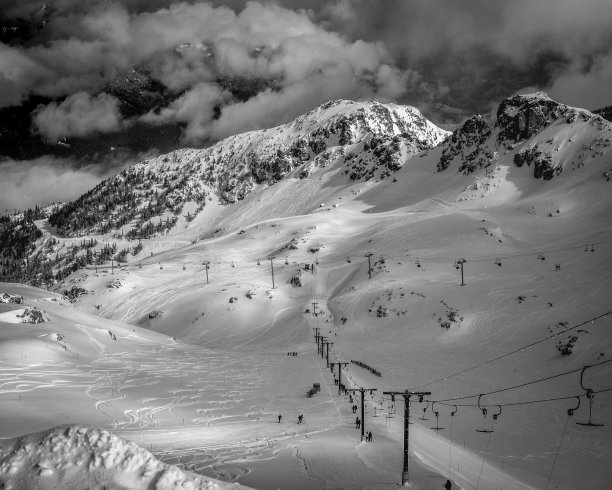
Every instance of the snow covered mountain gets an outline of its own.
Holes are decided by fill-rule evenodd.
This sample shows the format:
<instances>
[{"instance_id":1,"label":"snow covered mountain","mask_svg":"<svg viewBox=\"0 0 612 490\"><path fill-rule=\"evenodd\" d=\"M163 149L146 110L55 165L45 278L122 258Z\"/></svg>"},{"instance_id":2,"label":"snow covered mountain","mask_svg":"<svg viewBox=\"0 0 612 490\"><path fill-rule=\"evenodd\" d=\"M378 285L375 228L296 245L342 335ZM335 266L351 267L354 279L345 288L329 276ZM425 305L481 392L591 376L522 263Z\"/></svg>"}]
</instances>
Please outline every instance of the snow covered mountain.
<instances>
[{"instance_id":1,"label":"snow covered mountain","mask_svg":"<svg viewBox=\"0 0 612 490\"><path fill-rule=\"evenodd\" d=\"M458 488L579 489L602 487L608 479L612 440L611 428L575 424L612 418L612 353L610 289L612 285L611 158L612 124L589 112L558 103L539 93L505 99L494 117L474 116L450 135L430 124L408 107L343 101L326 104L286 126L232 137L206 150L181 150L135 166L105 182L54 216L57 229L42 219L38 250L65 258L89 254L91 262L58 281L54 293L14 284L2 285L5 301L0 307L1 380L0 407L13 420L1 432L5 438L67 422L102 428L151 450L159 460L220 479L260 488L386 488L381 482L396 482L402 467L402 403L382 394L385 390L428 389L433 394L421 403L413 397L410 436L411 477L416 488L441 488L448 477ZM330 360L346 362L341 379L351 388L365 387L366 422L375 443L361 443L348 395L339 394L332 374L312 343L313 326L331 340ZM112 251L98 255L115 241L117 250L131 248L118 268ZM305 396L315 382L322 388L314 397ZM137 240L148 223L157 228ZM297 425L297 414L304 414L307 425ZM43 323L20 323L38 317ZM45 414L38 409L44 396Z\"/></svg>"},{"instance_id":2,"label":"snow covered mountain","mask_svg":"<svg viewBox=\"0 0 612 490\"><path fill-rule=\"evenodd\" d=\"M259 185L271 185L289 176L307 177L314 168L342 164L348 180L383 178L398 170L407 158L439 143L449 134L427 120L413 107L340 100L327 103L287 124L274 128L232 136L205 150L189 149L179 150L132 166L117 176L104 181L94 189L50 218L64 236L77 236L83 232L107 231L128 225L146 229L150 223L148 216L158 217L168 209L176 215L180 214L184 205L191 202L197 205L194 215L206 205L207 199L218 198L224 203L233 203L244 198ZM154 209L144 214L141 208ZM99 202L104 202L104 209L100 210Z\"/></svg>"}]
</instances>

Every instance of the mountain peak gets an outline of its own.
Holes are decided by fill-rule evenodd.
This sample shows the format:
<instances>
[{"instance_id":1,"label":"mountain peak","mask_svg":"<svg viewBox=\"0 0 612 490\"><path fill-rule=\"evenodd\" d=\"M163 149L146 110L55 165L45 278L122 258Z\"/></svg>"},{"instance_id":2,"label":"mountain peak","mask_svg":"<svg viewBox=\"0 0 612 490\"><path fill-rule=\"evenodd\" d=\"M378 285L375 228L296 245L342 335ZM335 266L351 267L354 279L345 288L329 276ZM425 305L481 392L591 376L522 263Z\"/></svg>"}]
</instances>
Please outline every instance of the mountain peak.
<instances>
[{"instance_id":1,"label":"mountain peak","mask_svg":"<svg viewBox=\"0 0 612 490\"><path fill-rule=\"evenodd\" d=\"M587 110L573 107L555 101L544 92L537 92L526 94L518 95L505 99L497 109L497 125L501 128L500 135L501 140L509 140L517 142L531 137L560 118L564 118L568 124L573 123L580 115L585 122L596 116Z\"/></svg>"}]
</instances>

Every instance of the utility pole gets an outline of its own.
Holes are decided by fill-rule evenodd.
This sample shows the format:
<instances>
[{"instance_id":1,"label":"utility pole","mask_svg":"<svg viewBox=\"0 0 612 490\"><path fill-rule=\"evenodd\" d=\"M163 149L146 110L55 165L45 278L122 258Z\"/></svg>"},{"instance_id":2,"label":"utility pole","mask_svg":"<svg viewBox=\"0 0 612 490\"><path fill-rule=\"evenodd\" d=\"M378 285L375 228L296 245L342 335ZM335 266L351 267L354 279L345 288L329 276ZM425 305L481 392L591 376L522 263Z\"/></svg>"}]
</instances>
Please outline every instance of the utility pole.
<instances>
[{"instance_id":1,"label":"utility pole","mask_svg":"<svg viewBox=\"0 0 612 490\"><path fill-rule=\"evenodd\" d=\"M372 275L371 260L372 252L369 252L365 255L368 259L368 269L369 279L371 279Z\"/></svg>"},{"instance_id":2,"label":"utility pole","mask_svg":"<svg viewBox=\"0 0 612 490\"><path fill-rule=\"evenodd\" d=\"M209 278L208 274L210 261L205 261L204 260L203 265L205 265L206 277L206 283L208 286L209 282Z\"/></svg>"},{"instance_id":3,"label":"utility pole","mask_svg":"<svg viewBox=\"0 0 612 490\"><path fill-rule=\"evenodd\" d=\"M374 388L358 388L356 389L351 389L347 391L360 392L361 394L361 440L363 441L364 437L365 425L365 409L364 394L367 390L371 393L378 390Z\"/></svg>"},{"instance_id":4,"label":"utility pole","mask_svg":"<svg viewBox=\"0 0 612 490\"><path fill-rule=\"evenodd\" d=\"M324 356L324 343L327 341L328 337L322 336L319 337L320 343L320 352L322 359Z\"/></svg>"},{"instance_id":5,"label":"utility pole","mask_svg":"<svg viewBox=\"0 0 612 490\"><path fill-rule=\"evenodd\" d=\"M410 400L411 396L418 396L420 403L425 395L431 395L431 392L410 392L408 389L403 392L396 391L392 392L383 392L383 394L391 395L393 401L395 400L395 396L398 395L403 396L405 405L404 410L404 429L403 452L404 450L403 459L403 468L401 485L406 487L409 483L409 468L408 464L409 444L409 427L410 405Z\"/></svg>"},{"instance_id":6,"label":"utility pole","mask_svg":"<svg viewBox=\"0 0 612 490\"><path fill-rule=\"evenodd\" d=\"M466 261L465 257L464 258L458 259L455 265L455 268L458 269L460 268L461 272L461 286L465 286L464 279L464 264Z\"/></svg>"},{"instance_id":7,"label":"utility pole","mask_svg":"<svg viewBox=\"0 0 612 490\"><path fill-rule=\"evenodd\" d=\"M329 368L329 349L330 345L334 345L334 343L332 342L326 342L327 349L326 350L326 360L327 368Z\"/></svg>"},{"instance_id":8,"label":"utility pole","mask_svg":"<svg viewBox=\"0 0 612 490\"><path fill-rule=\"evenodd\" d=\"M338 396L340 396L341 392L341 378L342 366L350 364L347 362L338 362L334 364L337 364L338 366Z\"/></svg>"},{"instance_id":9,"label":"utility pole","mask_svg":"<svg viewBox=\"0 0 612 490\"><path fill-rule=\"evenodd\" d=\"M276 257L270 257L271 267L272 286L272 289L276 288L275 287L274 279L274 275L273 260Z\"/></svg>"},{"instance_id":10,"label":"utility pole","mask_svg":"<svg viewBox=\"0 0 612 490\"><path fill-rule=\"evenodd\" d=\"M313 307L313 316L316 316L316 308L318 304L318 303L314 301L311 303Z\"/></svg>"},{"instance_id":11,"label":"utility pole","mask_svg":"<svg viewBox=\"0 0 612 490\"><path fill-rule=\"evenodd\" d=\"M111 258L111 275L115 274L114 273L114 260L115 259Z\"/></svg>"},{"instance_id":12,"label":"utility pole","mask_svg":"<svg viewBox=\"0 0 612 490\"><path fill-rule=\"evenodd\" d=\"M315 330L314 338L315 336L315 341L317 344L318 347L318 340L320 327L313 327L314 332Z\"/></svg>"}]
</instances>

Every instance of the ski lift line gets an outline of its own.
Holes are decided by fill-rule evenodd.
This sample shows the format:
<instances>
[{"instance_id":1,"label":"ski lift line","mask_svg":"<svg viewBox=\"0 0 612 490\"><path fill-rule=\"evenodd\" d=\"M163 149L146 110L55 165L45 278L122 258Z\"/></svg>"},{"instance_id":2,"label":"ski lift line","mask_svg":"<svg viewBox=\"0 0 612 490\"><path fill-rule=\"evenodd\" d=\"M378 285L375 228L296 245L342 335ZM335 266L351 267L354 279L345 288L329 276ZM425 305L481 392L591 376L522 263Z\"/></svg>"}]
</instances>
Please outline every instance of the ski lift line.
<instances>
[{"instance_id":1,"label":"ski lift line","mask_svg":"<svg viewBox=\"0 0 612 490\"><path fill-rule=\"evenodd\" d=\"M542 256L549 253L568 251L578 249L582 249L585 245L572 245L565 247L542 248L537 252L529 252L513 254L485 256L466 258L466 261L471 263L490 262L498 263L497 261L534 256ZM424 258L420 257L414 257L407 255L395 255L377 251L374 255L390 259L400 260L415 259L422 263L442 264L449 263L453 264L457 261L455 257ZM371 252L372 248L361 252L357 252L353 255L324 255L319 260L345 260L348 258L353 258L357 259L361 257L365 254ZM310 262L314 258L311 256L288 256L295 262ZM588 244L597 245L612 243L612 238L603 240L590 242ZM258 259L245 259L234 261L235 262L251 262ZM165 265L179 266L179 264L169 262Z\"/></svg>"},{"instance_id":2,"label":"ski lift line","mask_svg":"<svg viewBox=\"0 0 612 490\"><path fill-rule=\"evenodd\" d=\"M435 403L453 401L474 398L495 394L527 386L549 380L583 371L584 367L549 376L541 378L520 384L488 392L471 395L432 401ZM605 364L612 361L612 358L592 365L586 366L587 367L594 367Z\"/></svg>"},{"instance_id":3,"label":"ski lift line","mask_svg":"<svg viewBox=\"0 0 612 490\"><path fill-rule=\"evenodd\" d=\"M584 248L584 245L571 245L564 247L559 247L543 248L536 252L529 252L514 254L487 256L476 257L467 259L470 262L486 262L504 259L521 258L532 256L541 256L547 253L552 253ZM419 262L436 263L454 263L457 258L422 258L418 257ZM376 251L375 255L379 255L391 259L405 260L412 257L406 255L397 255L385 253L386 252ZM353 258L352 254L349 256L345 255L325 255L324 257L328 259L340 259ZM603 244L612 242L612 238L604 240L597 242L593 242L593 244ZM356 252L354 256L356 259L369 251L363 251L362 253ZM294 259L301 259L305 260L309 257L294 257Z\"/></svg>"},{"instance_id":4,"label":"ski lift line","mask_svg":"<svg viewBox=\"0 0 612 490\"><path fill-rule=\"evenodd\" d=\"M511 351L479 364L445 376L439 378L430 382L422 384L411 389L414 390L440 382L460 375L510 356L544 342L550 340L563 334L588 324L606 317L608 315L612 314L612 310L600 315L553 334L534 342L525 345Z\"/></svg>"},{"instance_id":5,"label":"ski lift line","mask_svg":"<svg viewBox=\"0 0 612 490\"><path fill-rule=\"evenodd\" d=\"M528 252L513 254L489 256L483 256L469 259L470 262L482 262L493 261L496 259L502 259L521 258L533 256L543 255L547 253L552 253L584 248L584 244L579 245L570 245L562 247L557 247L543 248L536 252ZM454 262L456 258L436 258L428 259L419 257L419 262L428 262L435 263ZM383 255L387 258L394 259L406 259L408 256L401 256L377 252L377 255ZM612 238L608 238L597 242L589 242L594 245L612 243Z\"/></svg>"},{"instance_id":6,"label":"ski lift line","mask_svg":"<svg viewBox=\"0 0 612 490\"><path fill-rule=\"evenodd\" d=\"M438 404L450 407L465 407L480 408L484 407L488 408L497 407L506 407L526 405L556 401L567 400L584 397L588 397L586 393L581 393L581 394L547 398L545 399L540 399L523 401L502 403L480 404L455 404L437 401ZM612 387L599 390L593 390L591 394L598 394L612 391Z\"/></svg>"}]
</instances>

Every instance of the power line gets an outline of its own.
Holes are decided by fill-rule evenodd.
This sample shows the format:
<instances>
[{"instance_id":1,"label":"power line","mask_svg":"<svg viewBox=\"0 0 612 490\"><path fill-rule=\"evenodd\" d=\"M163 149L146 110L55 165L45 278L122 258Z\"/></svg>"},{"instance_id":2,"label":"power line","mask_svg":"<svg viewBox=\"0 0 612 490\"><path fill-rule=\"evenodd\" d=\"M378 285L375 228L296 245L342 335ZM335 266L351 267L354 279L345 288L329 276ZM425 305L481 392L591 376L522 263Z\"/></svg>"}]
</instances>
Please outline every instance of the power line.
<instances>
[{"instance_id":1,"label":"power line","mask_svg":"<svg viewBox=\"0 0 612 490\"><path fill-rule=\"evenodd\" d=\"M514 350L486 361L479 364L448 375L436 379L430 382L419 385L413 388L413 390L434 384L455 377L499 360L510 356L556 337L580 327L605 317L610 314L612 314L612 310L598 316L563 330L539 340L525 345L515 349Z\"/></svg>"}]
</instances>

